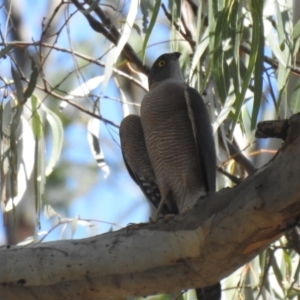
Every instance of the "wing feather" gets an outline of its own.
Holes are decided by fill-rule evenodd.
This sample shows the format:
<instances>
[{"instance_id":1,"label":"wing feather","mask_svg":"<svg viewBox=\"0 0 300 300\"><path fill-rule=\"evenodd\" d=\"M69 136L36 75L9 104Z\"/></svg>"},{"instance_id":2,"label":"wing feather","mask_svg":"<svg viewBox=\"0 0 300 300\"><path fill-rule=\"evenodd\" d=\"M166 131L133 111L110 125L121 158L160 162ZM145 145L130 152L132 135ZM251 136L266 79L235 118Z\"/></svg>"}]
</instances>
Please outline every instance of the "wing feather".
<instances>
[{"instance_id":1,"label":"wing feather","mask_svg":"<svg viewBox=\"0 0 300 300\"><path fill-rule=\"evenodd\" d=\"M122 155L128 172L132 178L140 188L150 203L156 208L158 208L161 198L161 194L159 190L154 172L147 151L140 117L135 115L129 115L122 120L120 127L120 136ZM168 214L177 214L178 212L177 208L171 203L165 203L161 212L163 215Z\"/></svg>"},{"instance_id":2,"label":"wing feather","mask_svg":"<svg viewBox=\"0 0 300 300\"><path fill-rule=\"evenodd\" d=\"M187 87L184 92L187 104L189 117L192 126L194 138L197 146L198 158L199 163L202 174L204 181L206 192L211 192L215 191L216 187L216 160L215 147L213 138L212 129L206 107L202 98L198 92L193 88Z\"/></svg>"}]
</instances>

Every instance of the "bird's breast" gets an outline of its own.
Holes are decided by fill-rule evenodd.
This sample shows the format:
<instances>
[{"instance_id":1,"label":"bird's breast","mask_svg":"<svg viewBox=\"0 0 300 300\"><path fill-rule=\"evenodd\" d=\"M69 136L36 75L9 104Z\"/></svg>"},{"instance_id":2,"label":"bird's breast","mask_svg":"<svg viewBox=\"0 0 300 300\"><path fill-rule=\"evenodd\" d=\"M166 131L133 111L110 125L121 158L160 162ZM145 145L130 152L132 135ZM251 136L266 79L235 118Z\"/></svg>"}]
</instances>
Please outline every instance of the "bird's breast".
<instances>
[{"instance_id":1,"label":"bird's breast","mask_svg":"<svg viewBox=\"0 0 300 300\"><path fill-rule=\"evenodd\" d=\"M159 185L168 185L173 193L179 186L182 191L185 188L199 188L201 173L199 168L196 144L193 133L191 122L188 115L187 105L184 95L184 91L187 86L185 83L181 83L169 81L158 85L150 91L144 98L141 105L141 119L148 153L156 175Z\"/></svg>"}]
</instances>

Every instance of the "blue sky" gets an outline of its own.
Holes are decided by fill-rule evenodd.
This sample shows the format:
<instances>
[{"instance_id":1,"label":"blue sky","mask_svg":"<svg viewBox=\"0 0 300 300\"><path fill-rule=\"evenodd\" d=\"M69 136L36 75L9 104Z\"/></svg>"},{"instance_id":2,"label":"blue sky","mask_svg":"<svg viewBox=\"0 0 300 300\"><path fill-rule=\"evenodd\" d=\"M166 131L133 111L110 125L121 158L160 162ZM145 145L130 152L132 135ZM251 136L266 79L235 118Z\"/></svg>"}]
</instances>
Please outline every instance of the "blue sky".
<instances>
[{"instance_id":1,"label":"blue sky","mask_svg":"<svg viewBox=\"0 0 300 300\"><path fill-rule=\"evenodd\" d=\"M129 223L147 221L149 216L149 206L137 185L133 182L124 166L119 145L118 130L102 123L101 124L100 139L101 145L105 158L110 169L110 174L106 179L100 168L96 174L96 183L84 194L73 195L68 209L53 205L54 209L59 213L62 218L75 218L79 215L81 219L90 219L114 223L124 227ZM80 175L70 174L66 181L67 189L71 190L81 184L81 176L89 176L83 172L88 165L95 166L96 164L89 147L87 139L87 124L85 123L83 113L79 113L80 120L73 120L65 129L65 138L63 151L59 163L66 161L72 165L75 170L83 170ZM86 51L88 55L99 57L105 53L100 36L92 31L82 14L78 13L70 21L70 34L72 47L86 42ZM41 32L41 25L43 18L46 14L46 1L38 1L26 0L20 2L23 20L25 24L23 34L25 41L39 40ZM57 69L62 65L65 72L74 70L74 63L71 55L54 50L51 64L46 67L49 77L54 83L57 75L61 76L66 74L59 74ZM63 238L82 238L90 235L99 234L110 230L111 225L99 222L94 222L98 226L89 230L84 226L77 225L75 233L71 229L71 225L64 233ZM120 103L109 99L101 99L101 113L105 118L113 121L118 125L122 119L122 111ZM150 39L149 45L169 39L166 26L158 24L158 29ZM103 94L100 86L92 93L119 99L119 93L112 79ZM151 48L147 53L152 55L147 57L147 61L153 61L161 54L169 50L168 45L163 43ZM81 71L85 80L103 73L103 69L98 66L89 66ZM47 220L42 212L41 217L41 231L49 231L57 221L57 217ZM62 30L56 46L70 49L70 42L66 30ZM1 61L0 77L11 78L9 59ZM52 240L59 239L61 235L62 225L51 233L45 240ZM78 80L71 80L62 86L69 91L79 85ZM2 7L0 11L0 21L1 31L5 33L6 23ZM58 115L68 114L68 109L72 112L70 108L66 108L62 113L58 112L59 100L56 105ZM4 239L3 230L0 230L0 244ZM47 139L48 151L51 144L51 137ZM59 23L62 25L64 21L63 15ZM69 13L74 12L72 7ZM9 34L7 40L10 41ZM85 50L82 46L80 50Z\"/></svg>"}]
</instances>

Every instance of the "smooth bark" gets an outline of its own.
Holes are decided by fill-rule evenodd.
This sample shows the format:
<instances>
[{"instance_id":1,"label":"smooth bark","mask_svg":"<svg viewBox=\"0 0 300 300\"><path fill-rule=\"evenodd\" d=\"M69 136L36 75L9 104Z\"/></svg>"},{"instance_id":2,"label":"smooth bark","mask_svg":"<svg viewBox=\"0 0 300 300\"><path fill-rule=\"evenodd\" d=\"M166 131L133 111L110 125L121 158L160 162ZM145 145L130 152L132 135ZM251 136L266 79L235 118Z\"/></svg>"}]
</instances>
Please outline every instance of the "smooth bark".
<instances>
[{"instance_id":1,"label":"smooth bark","mask_svg":"<svg viewBox=\"0 0 300 300\"><path fill-rule=\"evenodd\" d=\"M19 299L67 300L88 299L119 299L137 295L142 296L158 293L171 292L213 284L247 262L297 223L300 213L300 115L296 114L290 119L286 141L282 148L271 162L250 176L234 188L224 190L201 199L195 207L186 213L175 217L161 220L157 223L108 233L88 239L59 241L20 247L1 247L0 252L0 298L8 300Z\"/></svg>"}]
</instances>

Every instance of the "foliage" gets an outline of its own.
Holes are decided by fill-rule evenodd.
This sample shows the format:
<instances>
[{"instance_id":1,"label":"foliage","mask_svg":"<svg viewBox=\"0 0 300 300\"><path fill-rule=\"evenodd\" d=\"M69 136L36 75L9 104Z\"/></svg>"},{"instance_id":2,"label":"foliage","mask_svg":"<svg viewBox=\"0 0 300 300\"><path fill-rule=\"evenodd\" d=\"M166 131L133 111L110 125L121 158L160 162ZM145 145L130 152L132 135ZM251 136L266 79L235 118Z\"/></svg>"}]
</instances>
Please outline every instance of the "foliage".
<instances>
[{"instance_id":1,"label":"foliage","mask_svg":"<svg viewBox=\"0 0 300 300\"><path fill-rule=\"evenodd\" d=\"M100 122L109 128L111 133L110 142L118 138L115 131L122 115L135 112L147 87L145 79L151 63L160 53L179 50L182 54L182 67L188 82L203 94L210 114L215 134L219 163L218 188L234 185L268 160L279 146L271 142L263 144L254 140L254 130L258 121L268 118L284 118L300 110L300 82L297 78L300 74L297 58L300 40L300 21L295 22L298 12L291 0L261 0L178 1L138 0L126 1L101 1L92 0L83 2L72 1L54 1L49 5L48 14L41 22L41 34L33 39L17 40L21 29L17 25L16 7L8 1L1 8L5 13L8 27L1 27L1 104L1 188L3 216L17 209L27 190L32 189L35 200L36 225L39 225L40 212L45 208L58 218L58 225L71 223L72 233L77 224L91 225L90 220L74 219L62 219L47 203L47 182L59 167L67 125L74 122L74 116L86 125L91 153L107 177L110 171L102 150L103 142L100 132ZM294 250L290 249L283 238L246 266L225 280L223 286L229 299L292 299L299 295L299 259ZM108 101L118 101L114 108L118 117L104 111ZM245 156L252 161L252 169L245 167ZM232 144L240 149L234 156L230 148ZM51 140L50 154L46 155L47 144ZM244 155L238 163L235 156L240 153ZM178 297L188 298L188 293ZM269 153L269 157L263 156L262 153Z\"/></svg>"}]
</instances>

